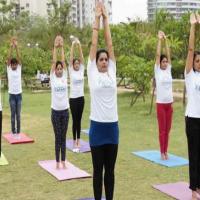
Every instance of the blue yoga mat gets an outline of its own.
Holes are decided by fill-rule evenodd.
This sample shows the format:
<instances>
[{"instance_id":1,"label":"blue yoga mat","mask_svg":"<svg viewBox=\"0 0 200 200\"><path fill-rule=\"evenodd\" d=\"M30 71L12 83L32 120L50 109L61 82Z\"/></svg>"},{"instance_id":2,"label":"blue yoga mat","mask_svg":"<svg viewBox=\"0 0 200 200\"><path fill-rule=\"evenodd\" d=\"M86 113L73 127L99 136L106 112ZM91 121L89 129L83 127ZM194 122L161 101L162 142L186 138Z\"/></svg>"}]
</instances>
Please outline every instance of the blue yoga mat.
<instances>
[{"instance_id":1,"label":"blue yoga mat","mask_svg":"<svg viewBox=\"0 0 200 200\"><path fill-rule=\"evenodd\" d=\"M154 162L154 163L168 167L174 167L188 165L188 163L189 163L187 159L177 156L170 154L168 154L169 158L168 160L161 160L160 152L155 150L151 150L149 151L145 151L131 152L135 155L144 159Z\"/></svg>"},{"instance_id":2,"label":"blue yoga mat","mask_svg":"<svg viewBox=\"0 0 200 200\"><path fill-rule=\"evenodd\" d=\"M89 129L82 129L81 132L85 133L85 134L89 135Z\"/></svg>"}]
</instances>

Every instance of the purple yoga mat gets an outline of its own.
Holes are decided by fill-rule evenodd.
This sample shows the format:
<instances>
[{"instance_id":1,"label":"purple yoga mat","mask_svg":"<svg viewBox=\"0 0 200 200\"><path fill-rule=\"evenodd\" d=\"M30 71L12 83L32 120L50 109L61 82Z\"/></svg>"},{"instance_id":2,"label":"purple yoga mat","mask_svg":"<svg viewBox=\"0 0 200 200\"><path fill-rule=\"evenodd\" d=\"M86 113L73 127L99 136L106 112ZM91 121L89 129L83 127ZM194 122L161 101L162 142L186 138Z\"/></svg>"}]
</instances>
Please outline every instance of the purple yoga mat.
<instances>
[{"instance_id":1,"label":"purple yoga mat","mask_svg":"<svg viewBox=\"0 0 200 200\"><path fill-rule=\"evenodd\" d=\"M176 182L178 183L173 183L158 185L153 185L154 188L168 195L169 196L174 198L178 200L191 200L192 194L191 189L190 191L188 183L184 182ZM200 195L198 198L200 199Z\"/></svg>"},{"instance_id":2,"label":"purple yoga mat","mask_svg":"<svg viewBox=\"0 0 200 200\"><path fill-rule=\"evenodd\" d=\"M69 180L74 179L87 178L91 177L91 175L75 166L69 162L67 162L66 167L67 165L67 169L56 169L56 161L54 160L49 160L45 161L40 161L38 162L41 167L55 177L60 181Z\"/></svg>"},{"instance_id":3,"label":"purple yoga mat","mask_svg":"<svg viewBox=\"0 0 200 200\"><path fill-rule=\"evenodd\" d=\"M82 140L80 140L80 146L81 144L80 151L82 153L90 152L91 151L90 148L89 143ZM67 140L66 143L66 147L70 150L72 151L73 149L73 140L71 139L69 140Z\"/></svg>"}]
</instances>

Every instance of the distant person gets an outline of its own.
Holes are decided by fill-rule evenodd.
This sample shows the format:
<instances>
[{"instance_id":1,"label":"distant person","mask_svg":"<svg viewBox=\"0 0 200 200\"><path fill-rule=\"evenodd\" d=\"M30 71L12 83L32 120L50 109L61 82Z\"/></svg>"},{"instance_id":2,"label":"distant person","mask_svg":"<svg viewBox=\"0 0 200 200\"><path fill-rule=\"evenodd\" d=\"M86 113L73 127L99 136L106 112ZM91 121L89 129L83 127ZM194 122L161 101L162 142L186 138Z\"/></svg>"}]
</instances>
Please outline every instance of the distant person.
<instances>
[{"instance_id":1,"label":"distant person","mask_svg":"<svg viewBox=\"0 0 200 200\"><path fill-rule=\"evenodd\" d=\"M189 171L190 183L189 187L192 191L192 200L197 200L197 194L200 194L200 51L195 51L195 45L197 45L197 41L195 41L195 34L196 24L200 22L200 17L197 13L196 15L192 13L190 17L190 21L191 25L190 32L188 52L185 69L185 80L187 95L188 100L185 114L186 132L188 145L189 167Z\"/></svg>"},{"instance_id":2,"label":"distant person","mask_svg":"<svg viewBox=\"0 0 200 200\"><path fill-rule=\"evenodd\" d=\"M168 160L168 151L169 135L171 127L172 122L173 106L172 108L173 99L172 82L171 63L170 50L168 46L166 37L164 32L160 31L158 33L158 44L157 48L156 61L154 69L155 77L156 95L157 117L159 129L159 138L161 157L162 160ZM161 54L161 46L162 42L164 42L167 55Z\"/></svg>"},{"instance_id":3,"label":"distant person","mask_svg":"<svg viewBox=\"0 0 200 200\"><path fill-rule=\"evenodd\" d=\"M117 93L116 70L116 62L113 49L111 36L109 24L109 18L106 11L105 6L101 3L97 3L95 15L95 20L93 28L92 37L92 41L87 69L89 87L90 91L91 104L90 107L90 125L89 138L91 150L93 167L93 184L94 194L95 200L101 200L102 196L102 192L103 178L104 180L104 184L106 200L113 200L115 178L114 173L116 158L117 158L119 137L118 119L117 102ZM104 36L107 49L101 49L97 50L100 25L100 20L101 16L103 19ZM103 170L105 170L104 177L103 176Z\"/></svg>"},{"instance_id":4,"label":"distant person","mask_svg":"<svg viewBox=\"0 0 200 200\"><path fill-rule=\"evenodd\" d=\"M44 87L44 85L48 85L50 80L50 79L47 73L43 72L40 74L40 79L42 87Z\"/></svg>"},{"instance_id":5,"label":"distant person","mask_svg":"<svg viewBox=\"0 0 200 200\"><path fill-rule=\"evenodd\" d=\"M79 152L80 144L80 143L81 121L84 107L84 60L81 45L79 41L74 41L72 44L70 56L70 64L69 68L70 82L70 108L72 115L73 122L72 126L73 138L74 143L73 144L73 151L78 152ZM74 50L75 46L77 46L79 51L79 57L77 58L74 57Z\"/></svg>"},{"instance_id":6,"label":"distant person","mask_svg":"<svg viewBox=\"0 0 200 200\"><path fill-rule=\"evenodd\" d=\"M16 38L12 38L10 46L9 54L8 55L7 66L8 86L9 99L11 114L11 130L12 134L18 138L19 138L19 134L21 130L21 114L22 94L22 87L21 74L22 68L20 56L19 57L18 43ZM13 50L17 50L16 51L17 58L11 57L12 55ZM15 126L15 122L17 122L17 126Z\"/></svg>"},{"instance_id":7,"label":"distant person","mask_svg":"<svg viewBox=\"0 0 200 200\"><path fill-rule=\"evenodd\" d=\"M53 61L50 74L51 84L51 109L52 107L51 118L55 136L55 146L56 164L56 168L59 169L60 167L60 159L64 170L66 167L66 136L68 127L69 115L69 104L67 82L67 72L65 60L64 50L63 43L63 39L61 36L57 36L55 40L53 52ZM57 60L57 49L60 48L61 50L61 61ZM60 158L60 153L61 155L61 159Z\"/></svg>"}]
</instances>

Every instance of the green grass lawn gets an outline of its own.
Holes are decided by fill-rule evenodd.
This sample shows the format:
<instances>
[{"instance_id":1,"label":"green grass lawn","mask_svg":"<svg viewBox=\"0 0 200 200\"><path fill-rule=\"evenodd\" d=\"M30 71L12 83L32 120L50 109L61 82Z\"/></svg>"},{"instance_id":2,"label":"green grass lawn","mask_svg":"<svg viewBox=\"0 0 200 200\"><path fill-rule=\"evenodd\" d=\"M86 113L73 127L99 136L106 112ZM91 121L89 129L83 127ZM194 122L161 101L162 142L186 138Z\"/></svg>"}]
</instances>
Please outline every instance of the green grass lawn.
<instances>
[{"instance_id":1,"label":"green grass lawn","mask_svg":"<svg viewBox=\"0 0 200 200\"><path fill-rule=\"evenodd\" d=\"M37 94L33 94L29 92L24 92L23 96L22 119L22 131L28 134L35 139L35 143L31 144L17 145L11 145L3 140L3 151L9 162L9 166L0 166L0 200L74 200L83 197L91 197L93 194L91 178L87 179L58 182L55 178L38 166L38 160L45 160L54 159L54 137L50 117L50 93ZM165 183L188 180L188 167L168 168L157 165L134 156L130 153L133 151L159 149L158 140L157 122L154 108L152 115L148 115L150 103L150 96L144 104L141 98L132 108L129 107L130 99L130 94L125 93L118 96L119 121L120 127L120 139L119 152L116 167L115 200L164 200L170 198L153 189L150 185L160 183ZM170 152L187 158L187 151L186 138L184 128L184 109L181 102L174 102L174 117L169 148ZM91 153L83 154L73 154L67 150L67 159L74 164L92 174ZM8 96L6 93L4 99L2 94L4 100L3 121L3 132L10 131L10 113L8 103ZM82 128L87 128L89 124L89 96L87 92L85 107L82 124ZM70 115L68 134L68 138L72 138L71 126L72 120ZM83 135L82 137L87 140L87 136Z\"/></svg>"}]
</instances>

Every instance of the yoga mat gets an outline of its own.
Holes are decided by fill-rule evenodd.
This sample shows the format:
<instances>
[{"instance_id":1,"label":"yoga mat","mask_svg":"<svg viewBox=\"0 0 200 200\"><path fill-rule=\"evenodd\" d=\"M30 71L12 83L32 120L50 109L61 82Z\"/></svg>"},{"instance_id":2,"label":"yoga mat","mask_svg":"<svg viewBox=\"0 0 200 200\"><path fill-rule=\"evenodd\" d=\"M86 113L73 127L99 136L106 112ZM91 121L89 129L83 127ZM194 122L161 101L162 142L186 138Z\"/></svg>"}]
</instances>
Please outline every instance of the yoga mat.
<instances>
[{"instance_id":1,"label":"yoga mat","mask_svg":"<svg viewBox=\"0 0 200 200\"><path fill-rule=\"evenodd\" d=\"M19 134L19 138L14 138L17 137L12 135L14 134L10 133L7 133L2 136L11 144L16 144L29 143L33 143L34 141L34 140L26 135L27 134L21 133Z\"/></svg>"},{"instance_id":2,"label":"yoga mat","mask_svg":"<svg viewBox=\"0 0 200 200\"><path fill-rule=\"evenodd\" d=\"M81 139L80 142L81 147L79 148L81 153L83 153L90 152L90 148L89 143L84 141ZM70 139L66 141L66 147L70 150L72 151L73 149L73 141L74 140Z\"/></svg>"},{"instance_id":3,"label":"yoga mat","mask_svg":"<svg viewBox=\"0 0 200 200\"><path fill-rule=\"evenodd\" d=\"M153 189L154 188L165 194L178 200L191 200L192 195L192 191L189 188L189 187L188 183L182 182L176 182L178 183L173 183L158 185L153 185ZM200 196L197 197L200 199Z\"/></svg>"},{"instance_id":4,"label":"yoga mat","mask_svg":"<svg viewBox=\"0 0 200 200\"><path fill-rule=\"evenodd\" d=\"M82 129L81 132L86 133L84 134L89 135L89 129Z\"/></svg>"},{"instance_id":5,"label":"yoga mat","mask_svg":"<svg viewBox=\"0 0 200 200\"><path fill-rule=\"evenodd\" d=\"M160 152L155 150L150 150L152 151L145 151L131 152L135 155L144 159L148 160L157 164L162 165L168 167L174 167L188 165L189 161L187 159L177 156L170 154L168 154L169 158L168 160L161 160L160 156Z\"/></svg>"},{"instance_id":6,"label":"yoga mat","mask_svg":"<svg viewBox=\"0 0 200 200\"><path fill-rule=\"evenodd\" d=\"M0 166L7 165L8 165L8 162L6 158L3 153L1 153L0 162Z\"/></svg>"},{"instance_id":7,"label":"yoga mat","mask_svg":"<svg viewBox=\"0 0 200 200\"><path fill-rule=\"evenodd\" d=\"M74 179L87 178L91 177L91 175L75 166L69 162L67 162L66 167L67 165L67 169L61 169L63 168L57 169L56 168L56 161L54 160L47 160L45 161L40 161L38 162L41 167L55 177L60 181L69 180Z\"/></svg>"}]
</instances>

